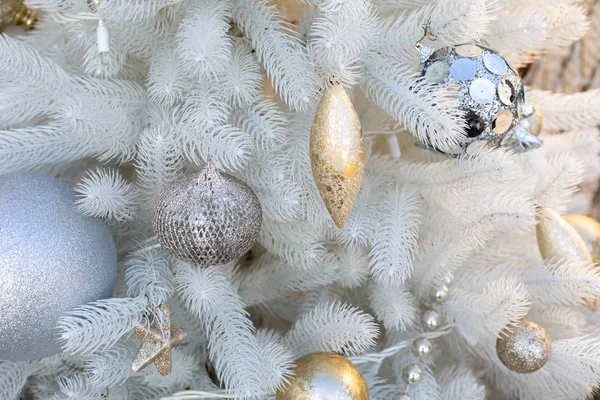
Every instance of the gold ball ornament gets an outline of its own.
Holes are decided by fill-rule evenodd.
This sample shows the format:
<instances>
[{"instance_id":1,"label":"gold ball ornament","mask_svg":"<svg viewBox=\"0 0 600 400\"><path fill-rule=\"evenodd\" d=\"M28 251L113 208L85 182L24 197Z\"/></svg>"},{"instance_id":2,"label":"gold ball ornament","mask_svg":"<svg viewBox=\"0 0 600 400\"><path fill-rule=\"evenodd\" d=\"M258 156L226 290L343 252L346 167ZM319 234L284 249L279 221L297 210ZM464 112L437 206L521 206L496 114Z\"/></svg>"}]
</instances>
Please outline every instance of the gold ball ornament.
<instances>
[{"instance_id":1,"label":"gold ball ornament","mask_svg":"<svg viewBox=\"0 0 600 400\"><path fill-rule=\"evenodd\" d=\"M8 27L14 24L21 25L26 30L30 29L33 26L37 19L37 11L28 9L23 3L23 0L0 0L0 33Z\"/></svg>"},{"instance_id":2,"label":"gold ball ornament","mask_svg":"<svg viewBox=\"0 0 600 400\"><path fill-rule=\"evenodd\" d=\"M584 261L592 265L593 261L592 257L584 241L575 228L564 219L555 211L546 207L540 207L537 217L538 223L536 226L537 242L542 258L546 260L551 259L574 260ZM592 298L586 298L581 300L585 306L592 311L596 311L596 299Z\"/></svg>"},{"instance_id":3,"label":"gold ball ornament","mask_svg":"<svg viewBox=\"0 0 600 400\"><path fill-rule=\"evenodd\" d=\"M551 355L552 343L548 334L542 326L530 320L522 319L509 329L504 330L497 339L496 346L496 351L499 358L504 365L509 369L515 372L523 374L537 371L545 365Z\"/></svg>"},{"instance_id":4,"label":"gold ball ornament","mask_svg":"<svg viewBox=\"0 0 600 400\"><path fill-rule=\"evenodd\" d=\"M600 263L600 223L594 219L584 215L568 215L563 218L572 226L573 226L583 240L592 258L595 263Z\"/></svg>"},{"instance_id":5,"label":"gold ball ornament","mask_svg":"<svg viewBox=\"0 0 600 400\"><path fill-rule=\"evenodd\" d=\"M295 374L284 388L279 390L276 395L276 400L322 400L326 399L345 400L369 400L367 383L356 366L343 356L332 353L317 352L308 354L296 360Z\"/></svg>"},{"instance_id":6,"label":"gold ball ornament","mask_svg":"<svg viewBox=\"0 0 600 400\"><path fill-rule=\"evenodd\" d=\"M351 211L359 191L364 172L364 141L360 121L351 101L343 87L337 80L332 80L330 85L325 92L318 106L312 126L310 140L310 157L313 176L320 194L333 220L338 228L342 228Z\"/></svg>"}]
</instances>

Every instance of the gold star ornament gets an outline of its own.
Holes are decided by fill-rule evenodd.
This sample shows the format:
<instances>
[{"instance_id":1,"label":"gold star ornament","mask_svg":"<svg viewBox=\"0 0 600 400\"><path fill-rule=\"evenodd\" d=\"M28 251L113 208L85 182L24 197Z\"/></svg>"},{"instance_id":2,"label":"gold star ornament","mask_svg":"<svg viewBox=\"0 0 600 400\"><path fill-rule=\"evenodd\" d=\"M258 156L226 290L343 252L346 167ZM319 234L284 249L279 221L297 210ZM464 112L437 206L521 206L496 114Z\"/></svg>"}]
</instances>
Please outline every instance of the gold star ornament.
<instances>
[{"instance_id":1,"label":"gold star ornament","mask_svg":"<svg viewBox=\"0 0 600 400\"><path fill-rule=\"evenodd\" d=\"M142 343L136 355L132 364L132 371L137 372L154 363L160 374L164 376L168 375L172 369L171 351L173 347L186 341L187 339L187 333L184 329L171 327L170 306L162 304L158 307L156 315L152 323L145 319L140 322L135 328L135 332Z\"/></svg>"}]
</instances>

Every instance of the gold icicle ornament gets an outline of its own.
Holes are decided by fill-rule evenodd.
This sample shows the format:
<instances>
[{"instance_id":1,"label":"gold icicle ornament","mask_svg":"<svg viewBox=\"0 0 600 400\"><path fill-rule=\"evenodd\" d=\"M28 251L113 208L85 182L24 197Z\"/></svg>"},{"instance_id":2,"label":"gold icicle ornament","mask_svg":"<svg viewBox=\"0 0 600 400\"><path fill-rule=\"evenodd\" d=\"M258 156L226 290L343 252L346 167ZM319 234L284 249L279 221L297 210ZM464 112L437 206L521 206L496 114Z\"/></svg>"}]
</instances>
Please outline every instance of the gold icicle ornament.
<instances>
[{"instance_id":1,"label":"gold icicle ornament","mask_svg":"<svg viewBox=\"0 0 600 400\"><path fill-rule=\"evenodd\" d=\"M537 217L538 221L536 228L538 246L543 259L557 259L586 261L591 265L593 261L584 241L573 226L572 226L555 211L546 207L540 207ZM596 311L596 299L583 299L584 304L592 311Z\"/></svg>"},{"instance_id":2,"label":"gold icicle ornament","mask_svg":"<svg viewBox=\"0 0 600 400\"><path fill-rule=\"evenodd\" d=\"M594 219L584 215L568 215L563 218L571 225L572 225L582 238L588 249L595 263L600 263L600 223Z\"/></svg>"},{"instance_id":3,"label":"gold icicle ornament","mask_svg":"<svg viewBox=\"0 0 600 400\"><path fill-rule=\"evenodd\" d=\"M364 141L360 121L349 97L340 82L334 78L325 92L318 106L312 126L310 140L310 157L313 176L320 194L333 220L338 228L342 228L351 211L359 191L364 172Z\"/></svg>"}]
</instances>

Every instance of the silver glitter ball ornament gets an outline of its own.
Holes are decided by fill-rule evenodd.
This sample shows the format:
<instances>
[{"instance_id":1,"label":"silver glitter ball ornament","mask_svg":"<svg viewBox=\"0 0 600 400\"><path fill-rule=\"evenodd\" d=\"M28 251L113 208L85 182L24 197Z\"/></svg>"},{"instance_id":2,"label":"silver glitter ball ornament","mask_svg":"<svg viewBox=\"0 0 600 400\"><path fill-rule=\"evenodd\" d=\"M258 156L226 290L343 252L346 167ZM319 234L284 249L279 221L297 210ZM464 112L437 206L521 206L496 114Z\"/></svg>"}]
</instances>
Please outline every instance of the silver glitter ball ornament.
<instances>
[{"instance_id":1,"label":"silver glitter ball ornament","mask_svg":"<svg viewBox=\"0 0 600 400\"><path fill-rule=\"evenodd\" d=\"M522 319L509 329L507 329L501 333L497 340L496 349L498 356L502 363L509 369L518 373L530 373L538 370L544 366L550 357L552 345L549 335L543 327L535 322L526 319Z\"/></svg>"},{"instance_id":2,"label":"silver glitter ball ornament","mask_svg":"<svg viewBox=\"0 0 600 400\"><path fill-rule=\"evenodd\" d=\"M506 144L507 140L514 134L521 114L521 105L524 101L524 86L520 77L508 64L505 59L491 49L473 44L466 44L453 47L447 47L436 50L422 64L422 74L427 82L438 84L454 83L458 89L458 96L460 103L460 107L465 113L467 128L466 132L467 137L462 145L465 152L473 142L485 141L495 146ZM421 49L425 46L417 46L418 51L424 55Z\"/></svg>"},{"instance_id":3,"label":"silver glitter ball ornament","mask_svg":"<svg viewBox=\"0 0 600 400\"><path fill-rule=\"evenodd\" d=\"M261 206L257 197L250 187L233 176L217 171L209 161L202 171L185 175L163 191L158 197L154 210L153 226L162 248L178 258L194 265L202 267L227 263L245 254L257 240L262 222Z\"/></svg>"},{"instance_id":4,"label":"silver glitter ball ornament","mask_svg":"<svg viewBox=\"0 0 600 400\"><path fill-rule=\"evenodd\" d=\"M60 315L82 304L110 297L116 281L117 269L117 253L110 230L102 220L80 215L74 208L74 191L66 184L53 178L30 174L13 174L0 176L0 267L0 359L14 361L26 361L42 358L58 353L60 349L56 339L56 326Z\"/></svg>"}]
</instances>

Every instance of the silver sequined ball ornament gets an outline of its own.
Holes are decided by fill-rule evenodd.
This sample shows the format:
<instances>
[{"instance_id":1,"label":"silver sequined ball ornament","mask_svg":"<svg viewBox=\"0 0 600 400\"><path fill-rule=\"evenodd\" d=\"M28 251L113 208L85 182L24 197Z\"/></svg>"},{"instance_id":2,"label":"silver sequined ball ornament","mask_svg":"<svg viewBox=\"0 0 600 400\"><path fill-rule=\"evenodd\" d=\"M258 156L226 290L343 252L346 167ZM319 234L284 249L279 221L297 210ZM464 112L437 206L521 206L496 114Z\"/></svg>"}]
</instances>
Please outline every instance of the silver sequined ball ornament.
<instances>
[{"instance_id":1,"label":"silver sequined ball ornament","mask_svg":"<svg viewBox=\"0 0 600 400\"><path fill-rule=\"evenodd\" d=\"M185 175L163 191L158 197L154 210L153 226L162 248L182 260L201 267L225 264L245 254L257 240L262 222L261 206L257 197L250 187L233 176L217 171L209 161L202 171Z\"/></svg>"},{"instance_id":2,"label":"silver sequined ball ornament","mask_svg":"<svg viewBox=\"0 0 600 400\"><path fill-rule=\"evenodd\" d=\"M488 143L498 146L505 143L514 133L521 114L521 105L524 101L524 87L520 77L499 54L490 49L473 44L465 44L454 47L447 47L436 50L430 55L431 49L423 46L418 46L419 52L427 57L423 64L422 73L426 81L435 84L453 83L457 85L460 108L464 111L467 125L467 137L463 145L463 150L471 151L470 147L479 148Z\"/></svg>"},{"instance_id":3,"label":"silver sequined ball ornament","mask_svg":"<svg viewBox=\"0 0 600 400\"><path fill-rule=\"evenodd\" d=\"M56 326L60 315L82 304L110 297L116 281L117 269L117 255L115 246L109 227L101 220L78 214L74 207L75 192L66 184L53 178L30 174L12 174L0 176L0 269L0 360L25 361L42 358L58 353L60 349L56 339Z\"/></svg>"},{"instance_id":4,"label":"silver sequined ball ornament","mask_svg":"<svg viewBox=\"0 0 600 400\"><path fill-rule=\"evenodd\" d=\"M538 370L544 366L551 354L552 344L549 335L543 327L535 322L523 319L501 333L497 340L496 349L499 358L504 365L509 369L518 373L530 373Z\"/></svg>"}]
</instances>

